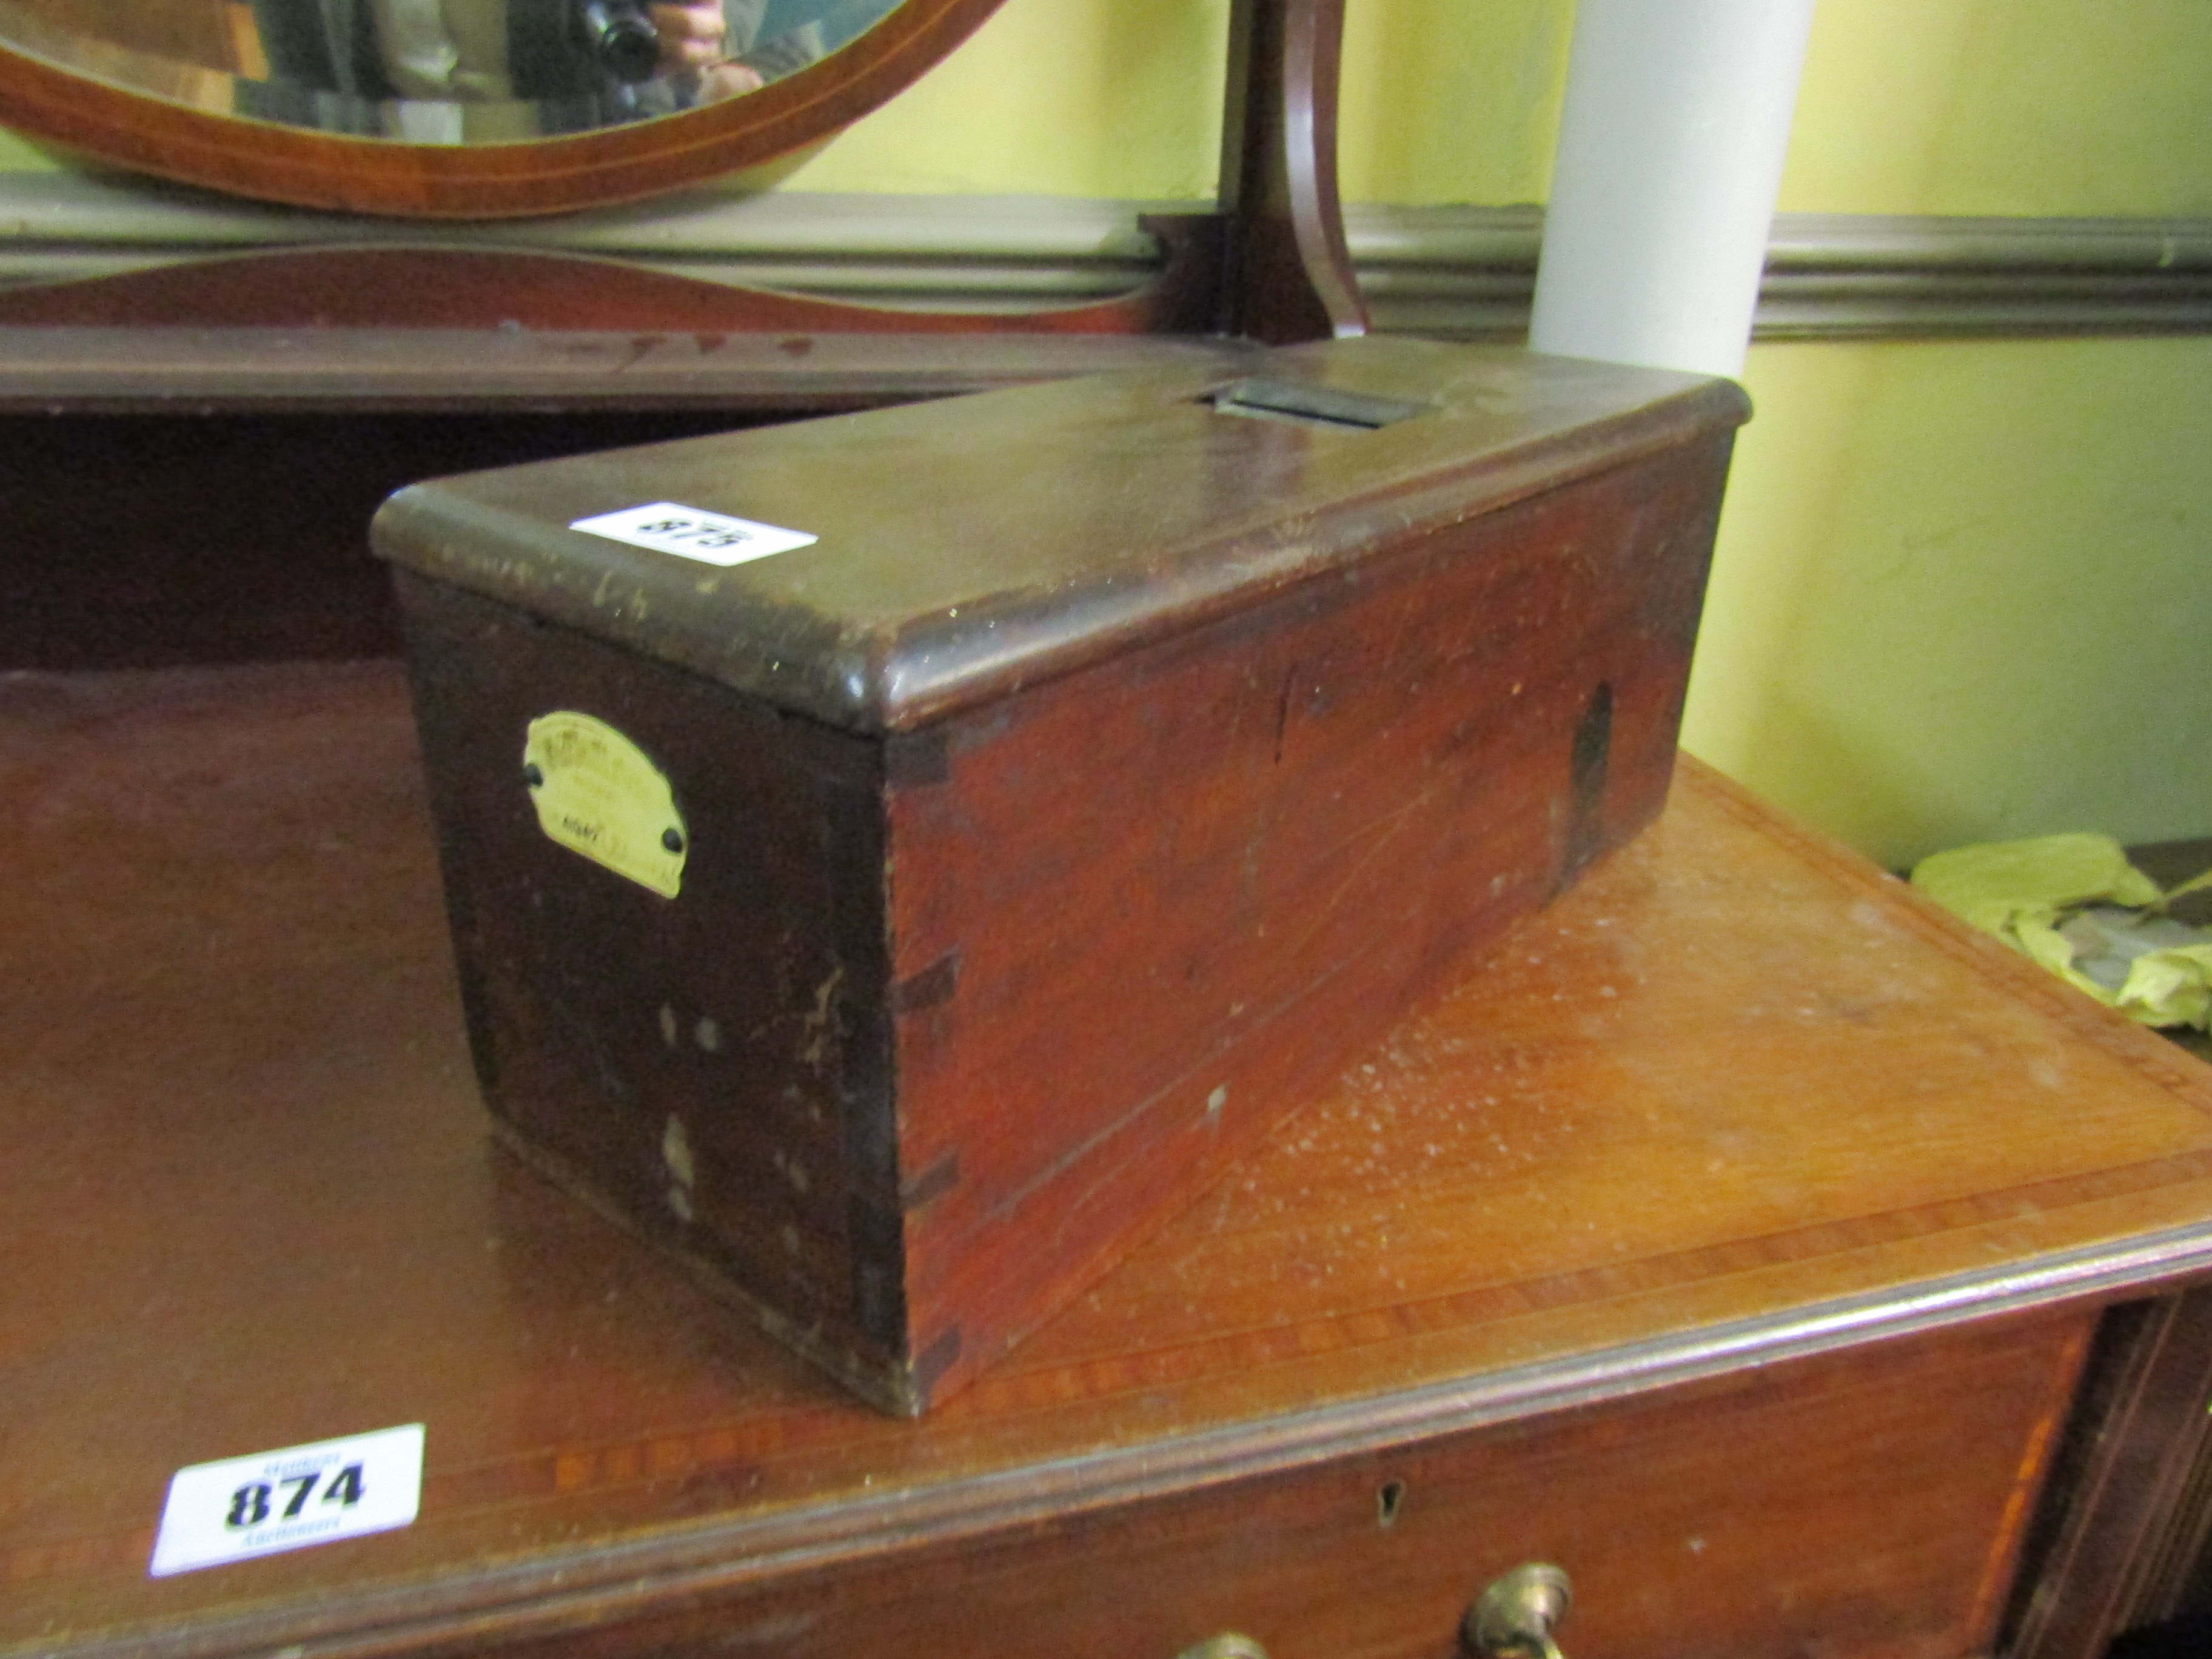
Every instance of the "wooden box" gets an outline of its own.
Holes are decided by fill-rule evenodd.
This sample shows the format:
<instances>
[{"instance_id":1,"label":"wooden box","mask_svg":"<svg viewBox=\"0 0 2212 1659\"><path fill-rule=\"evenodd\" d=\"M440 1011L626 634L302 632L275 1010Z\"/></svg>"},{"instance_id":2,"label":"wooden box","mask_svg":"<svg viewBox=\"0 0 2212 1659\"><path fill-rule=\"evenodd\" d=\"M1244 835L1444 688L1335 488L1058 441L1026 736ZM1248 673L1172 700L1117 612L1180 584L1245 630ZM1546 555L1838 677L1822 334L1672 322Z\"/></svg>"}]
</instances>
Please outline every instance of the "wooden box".
<instances>
[{"instance_id":1,"label":"wooden box","mask_svg":"<svg viewBox=\"0 0 2212 1659\"><path fill-rule=\"evenodd\" d=\"M1072 381L487 472L402 490L377 518L376 549L395 565L475 1063L497 1124L526 1158L689 1260L780 1337L884 1408L921 1411L1060 1308L1271 1122L1347 1066L1467 957L1654 817L1663 801L1740 392L1729 383L1486 349L1364 340L1254 354L1247 379L1181 368Z\"/></svg>"}]
</instances>

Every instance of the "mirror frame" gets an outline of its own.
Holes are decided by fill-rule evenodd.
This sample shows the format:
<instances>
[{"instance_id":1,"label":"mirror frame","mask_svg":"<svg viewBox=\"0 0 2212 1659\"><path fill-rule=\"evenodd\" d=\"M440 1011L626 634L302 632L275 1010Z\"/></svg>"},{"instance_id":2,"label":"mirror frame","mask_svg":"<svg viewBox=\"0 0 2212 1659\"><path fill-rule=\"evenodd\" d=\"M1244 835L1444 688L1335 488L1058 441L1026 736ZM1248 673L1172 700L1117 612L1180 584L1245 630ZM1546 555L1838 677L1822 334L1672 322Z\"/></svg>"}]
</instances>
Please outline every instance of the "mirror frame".
<instances>
[{"instance_id":1,"label":"mirror frame","mask_svg":"<svg viewBox=\"0 0 2212 1659\"><path fill-rule=\"evenodd\" d=\"M27 137L91 160L225 192L301 206L374 215L441 219L517 217L617 204L721 176L754 174L764 185L842 129L897 94L963 41L998 8L1001 0L906 0L842 49L759 90L684 112L586 133L484 145L433 146L318 131L205 111L101 81L0 44L0 121Z\"/></svg>"}]
</instances>

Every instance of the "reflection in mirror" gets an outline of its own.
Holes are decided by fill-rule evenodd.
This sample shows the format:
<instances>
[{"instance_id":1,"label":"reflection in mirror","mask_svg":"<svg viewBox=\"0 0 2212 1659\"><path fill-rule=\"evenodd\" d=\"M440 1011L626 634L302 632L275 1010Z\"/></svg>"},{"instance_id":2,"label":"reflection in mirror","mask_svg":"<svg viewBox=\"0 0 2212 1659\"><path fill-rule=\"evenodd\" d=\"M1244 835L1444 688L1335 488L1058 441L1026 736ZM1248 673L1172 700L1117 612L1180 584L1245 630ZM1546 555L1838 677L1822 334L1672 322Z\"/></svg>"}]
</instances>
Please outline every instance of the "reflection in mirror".
<instances>
[{"instance_id":1,"label":"reflection in mirror","mask_svg":"<svg viewBox=\"0 0 2212 1659\"><path fill-rule=\"evenodd\" d=\"M0 0L0 42L63 68L174 103L298 127L426 145L515 142L623 125L736 98L826 58L884 19L898 0Z\"/></svg>"}]
</instances>

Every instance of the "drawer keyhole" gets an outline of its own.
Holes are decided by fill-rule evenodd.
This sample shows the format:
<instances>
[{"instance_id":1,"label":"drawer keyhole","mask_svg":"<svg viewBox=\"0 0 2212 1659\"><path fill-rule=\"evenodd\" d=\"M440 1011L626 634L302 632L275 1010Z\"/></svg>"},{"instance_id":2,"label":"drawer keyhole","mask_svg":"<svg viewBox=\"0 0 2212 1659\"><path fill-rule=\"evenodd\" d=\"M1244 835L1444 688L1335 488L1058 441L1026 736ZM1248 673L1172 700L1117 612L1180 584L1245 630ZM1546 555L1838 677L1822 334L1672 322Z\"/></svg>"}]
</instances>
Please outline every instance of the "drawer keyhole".
<instances>
[{"instance_id":1,"label":"drawer keyhole","mask_svg":"<svg viewBox=\"0 0 2212 1659\"><path fill-rule=\"evenodd\" d=\"M1377 1495L1377 1519L1379 1526L1386 1528L1393 1526L1398 1517L1407 1491L1405 1482L1399 1480L1392 1480L1382 1486Z\"/></svg>"}]
</instances>

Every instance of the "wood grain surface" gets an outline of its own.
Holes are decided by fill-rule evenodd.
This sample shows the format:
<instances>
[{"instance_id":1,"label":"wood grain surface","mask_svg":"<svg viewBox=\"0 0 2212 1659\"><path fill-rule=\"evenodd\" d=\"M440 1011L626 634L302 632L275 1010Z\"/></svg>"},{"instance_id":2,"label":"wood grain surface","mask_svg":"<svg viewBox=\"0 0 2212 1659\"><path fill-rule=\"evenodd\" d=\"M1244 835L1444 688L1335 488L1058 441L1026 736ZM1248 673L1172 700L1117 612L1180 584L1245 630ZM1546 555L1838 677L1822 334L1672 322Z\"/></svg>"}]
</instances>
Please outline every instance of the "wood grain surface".
<instances>
[{"instance_id":1,"label":"wood grain surface","mask_svg":"<svg viewBox=\"0 0 2212 1659\"><path fill-rule=\"evenodd\" d=\"M1464 971L1472 952L1571 885L1589 862L1650 823L1665 802L1728 450L1725 431L1420 537L1376 533L1376 556L1342 580L1308 583L977 708L925 730L945 746L941 776L894 785L890 795L892 973L901 986L948 975L943 992L898 1014L894 1040L899 1167L910 1182L945 1170L942 1190L906 1211L906 1299L918 1354L951 1346L939 1394L964 1384L1125 1251L1143 1226L1194 1196L1238 1153Z\"/></svg>"},{"instance_id":2,"label":"wood grain surface","mask_svg":"<svg viewBox=\"0 0 2212 1659\"><path fill-rule=\"evenodd\" d=\"M1220 221L1211 215L1145 215L1140 226L1163 245L1158 273L1125 295L1071 307L1004 313L898 308L821 299L676 275L607 258L537 251L453 247L283 247L182 258L143 270L0 290L0 328L176 328L250 331L347 329L502 331L511 356L518 332L711 337L744 332L774 337L784 356L804 355L817 334L962 337L972 349L975 337L1196 335L1207 331L1219 281Z\"/></svg>"},{"instance_id":3,"label":"wood grain surface","mask_svg":"<svg viewBox=\"0 0 2212 1659\"><path fill-rule=\"evenodd\" d=\"M1955 1437L1972 1472L1946 1490L1982 1567L1997 1572L2089 1309L2212 1267L2212 1073L1923 908L1891 881L1687 767L1662 823L1509 940L1446 1000L1398 1032L1004 1364L921 1425L883 1419L751 1333L667 1266L492 1149L470 1079L404 689L396 665L375 663L2 679L0 1110L0 1650L13 1653L427 1652L667 1617L825 1574L916 1572L915 1595L946 1595L942 1551L999 1552L1131 1516L1179 1514L1331 1463L1352 1491L1416 1443L1445 1460L1533 1434L1572 1464L1584 1421L1650 1425L1644 1492L1729 1431L1698 1389L1774 1387L1778 1414L1744 1449L1809 1444L1828 1389L1863 1389L1855 1421L1894 1418L1905 1469ZM417 1420L429 1428L422 1516L406 1530L156 1581L144 1572L166 1482L182 1465ZM1972 1624L1949 1571L1925 1623L1893 1629L1874 1601L1849 1652L1956 1653ZM1835 1548L1875 1550L1890 1518L1873 1484L1839 1496Z\"/></svg>"},{"instance_id":4,"label":"wood grain surface","mask_svg":"<svg viewBox=\"0 0 2212 1659\"><path fill-rule=\"evenodd\" d=\"M380 557L849 731L908 731L1304 587L1354 586L1423 544L1535 498L1599 485L1599 477L1694 453L1709 467L1725 460L1727 434L1750 414L1740 387L1708 377L1487 348L1391 337L1244 349L1235 370L1214 356L1133 372L1006 388L947 404L883 409L435 479L397 493L376 514L371 540ZM578 520L654 501L795 528L818 538L798 556L751 559L718 574L656 551L572 531ZM1254 419L1217 408L1243 377L1290 383L1303 395L1349 395L1412 412L1381 423ZM1656 489L1625 504L1636 517L1605 534L1646 537L1674 562L1702 564L1712 520L1681 507L1681 491ZM1557 597L1522 590L1508 626L1534 637Z\"/></svg>"},{"instance_id":5,"label":"wood grain surface","mask_svg":"<svg viewBox=\"0 0 2212 1659\"><path fill-rule=\"evenodd\" d=\"M1212 363L1232 374L1241 354L1218 339L1121 334L764 332L597 329L501 332L495 328L382 327L301 330L229 325L0 323L0 413L13 416L260 415L492 412L511 418L611 410L691 410L785 419L1096 373L1172 363Z\"/></svg>"},{"instance_id":6,"label":"wood grain surface","mask_svg":"<svg viewBox=\"0 0 2212 1659\"><path fill-rule=\"evenodd\" d=\"M1735 1376L1637 1407L1577 1412L1529 1425L1453 1435L1103 1513L1079 1514L973 1546L939 1547L732 1594L701 1595L689 1607L517 1644L512 1652L587 1659L757 1649L797 1659L916 1655L962 1659L1005 1645L1025 1653L1167 1659L1228 1628L1263 1641L1270 1659L1460 1659L1453 1632L1485 1583L1531 1559L1570 1564L1577 1604L1559 1635L1576 1659L1801 1659L1806 1655L1896 1659L1986 1652L1996 1604L2084 1343L2079 1315L1995 1332L1952 1333Z\"/></svg>"}]
</instances>

